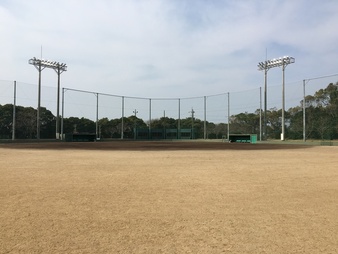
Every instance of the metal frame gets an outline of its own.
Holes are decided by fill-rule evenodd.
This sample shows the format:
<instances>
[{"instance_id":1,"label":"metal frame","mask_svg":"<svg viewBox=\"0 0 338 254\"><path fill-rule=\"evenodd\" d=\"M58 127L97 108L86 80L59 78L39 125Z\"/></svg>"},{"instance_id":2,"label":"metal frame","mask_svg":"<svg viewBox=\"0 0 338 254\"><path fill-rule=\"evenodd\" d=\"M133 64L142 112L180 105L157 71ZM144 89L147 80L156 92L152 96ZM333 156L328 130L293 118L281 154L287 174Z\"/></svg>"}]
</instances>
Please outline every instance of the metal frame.
<instances>
[{"instance_id":1,"label":"metal frame","mask_svg":"<svg viewBox=\"0 0 338 254\"><path fill-rule=\"evenodd\" d=\"M258 64L258 70L262 71L263 69L264 71L265 75L265 81L264 88L265 86L264 95L264 126L263 130L264 134L264 139L266 139L267 120L266 116L267 106L267 71L272 68L278 67L282 67L283 76L282 77L282 127L281 140L284 141L285 139L285 70L286 66L290 64L295 63L295 58L287 56L283 56L285 57L276 58L278 59L267 60Z\"/></svg>"},{"instance_id":2,"label":"metal frame","mask_svg":"<svg viewBox=\"0 0 338 254\"><path fill-rule=\"evenodd\" d=\"M40 116L41 94L41 74L42 70L46 68L50 68L55 70L58 76L57 91L57 105L56 126L56 139L60 139L60 116L59 112L60 102L60 76L62 72L67 71L67 65L64 63L59 63L59 62L40 59L33 57L35 58L29 59L29 64L34 65L36 69L37 69L39 73L38 88L38 97L37 118L37 139L40 139Z\"/></svg>"}]
</instances>

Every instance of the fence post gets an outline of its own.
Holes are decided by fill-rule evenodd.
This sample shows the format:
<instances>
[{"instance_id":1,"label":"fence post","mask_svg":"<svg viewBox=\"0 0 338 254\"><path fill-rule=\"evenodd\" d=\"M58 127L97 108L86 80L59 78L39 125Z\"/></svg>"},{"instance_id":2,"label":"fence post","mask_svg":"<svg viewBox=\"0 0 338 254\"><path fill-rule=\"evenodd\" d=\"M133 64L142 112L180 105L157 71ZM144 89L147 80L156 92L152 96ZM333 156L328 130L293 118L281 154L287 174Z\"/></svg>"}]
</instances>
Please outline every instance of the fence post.
<instances>
[{"instance_id":1,"label":"fence post","mask_svg":"<svg viewBox=\"0 0 338 254\"><path fill-rule=\"evenodd\" d=\"M207 131L206 118L206 114L207 100L206 102L207 98L208 97L204 96L204 139L208 138L207 137Z\"/></svg>"},{"instance_id":2,"label":"fence post","mask_svg":"<svg viewBox=\"0 0 338 254\"><path fill-rule=\"evenodd\" d=\"M150 139L152 135L151 134L151 99L149 99L149 137Z\"/></svg>"},{"instance_id":3,"label":"fence post","mask_svg":"<svg viewBox=\"0 0 338 254\"><path fill-rule=\"evenodd\" d=\"M14 95L13 110L13 118L12 123L13 121L12 128L12 140L15 140L16 121L16 81L14 81Z\"/></svg>"},{"instance_id":4,"label":"fence post","mask_svg":"<svg viewBox=\"0 0 338 254\"><path fill-rule=\"evenodd\" d=\"M64 96L65 88L62 88L62 108L61 123L61 140L65 139L64 138L64 125L63 127L64 123Z\"/></svg>"},{"instance_id":5,"label":"fence post","mask_svg":"<svg viewBox=\"0 0 338 254\"><path fill-rule=\"evenodd\" d=\"M259 126L260 136L259 134L260 138L260 141L262 141L262 89L261 86L259 90L260 96L260 113Z\"/></svg>"},{"instance_id":6,"label":"fence post","mask_svg":"<svg viewBox=\"0 0 338 254\"><path fill-rule=\"evenodd\" d=\"M122 111L121 126L121 139L124 139L124 98L126 97L122 96Z\"/></svg>"},{"instance_id":7,"label":"fence post","mask_svg":"<svg viewBox=\"0 0 338 254\"><path fill-rule=\"evenodd\" d=\"M303 141L306 142L306 114L305 109L306 111L305 96L305 88L306 82L304 78L303 83Z\"/></svg>"},{"instance_id":8,"label":"fence post","mask_svg":"<svg viewBox=\"0 0 338 254\"><path fill-rule=\"evenodd\" d=\"M180 109L180 97L178 100L178 131L177 135L178 139L181 139L181 127L180 120L181 122Z\"/></svg>"},{"instance_id":9,"label":"fence post","mask_svg":"<svg viewBox=\"0 0 338 254\"><path fill-rule=\"evenodd\" d=\"M96 107L96 141L99 137L98 128L98 116L99 112L98 108L99 104L99 93L96 93L97 100Z\"/></svg>"},{"instance_id":10,"label":"fence post","mask_svg":"<svg viewBox=\"0 0 338 254\"><path fill-rule=\"evenodd\" d=\"M228 121L227 136L229 142L230 138L229 140L230 131L230 94L228 91Z\"/></svg>"}]
</instances>

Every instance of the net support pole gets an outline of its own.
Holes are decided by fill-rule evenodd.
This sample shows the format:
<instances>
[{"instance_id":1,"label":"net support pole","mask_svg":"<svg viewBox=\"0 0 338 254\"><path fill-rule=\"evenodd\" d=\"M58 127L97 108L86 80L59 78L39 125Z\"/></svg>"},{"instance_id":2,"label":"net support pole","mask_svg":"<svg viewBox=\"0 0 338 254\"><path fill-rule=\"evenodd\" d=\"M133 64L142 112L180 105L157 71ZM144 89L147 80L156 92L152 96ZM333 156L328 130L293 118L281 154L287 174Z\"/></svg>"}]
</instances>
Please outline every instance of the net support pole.
<instances>
[{"instance_id":1,"label":"net support pole","mask_svg":"<svg viewBox=\"0 0 338 254\"><path fill-rule=\"evenodd\" d=\"M305 88L306 82L304 78L303 83L303 141L306 142L306 114L305 109L306 111L305 97L306 91L305 93Z\"/></svg>"},{"instance_id":2,"label":"net support pole","mask_svg":"<svg viewBox=\"0 0 338 254\"><path fill-rule=\"evenodd\" d=\"M151 109L151 105L152 101L153 100L149 99L149 138L151 138L151 112L152 114Z\"/></svg>"},{"instance_id":3,"label":"net support pole","mask_svg":"<svg viewBox=\"0 0 338 254\"><path fill-rule=\"evenodd\" d=\"M13 121L12 128L12 140L15 140L15 136L16 122L16 81L14 81L14 95L13 110L13 118L12 123Z\"/></svg>"},{"instance_id":4,"label":"net support pole","mask_svg":"<svg viewBox=\"0 0 338 254\"><path fill-rule=\"evenodd\" d=\"M227 133L228 141L230 141L229 137L230 133L230 94L228 91L228 124Z\"/></svg>"},{"instance_id":5,"label":"net support pole","mask_svg":"<svg viewBox=\"0 0 338 254\"><path fill-rule=\"evenodd\" d=\"M259 90L260 102L260 108L259 115L260 113L259 124L260 140L261 142L262 140L262 89L260 86Z\"/></svg>"},{"instance_id":6,"label":"net support pole","mask_svg":"<svg viewBox=\"0 0 338 254\"><path fill-rule=\"evenodd\" d=\"M64 98L65 88L62 88L62 111L61 115L62 113L61 120L61 140L65 139L64 138Z\"/></svg>"},{"instance_id":7,"label":"net support pole","mask_svg":"<svg viewBox=\"0 0 338 254\"><path fill-rule=\"evenodd\" d=\"M178 99L178 131L177 135L178 139L181 139L181 121L180 110L181 112L180 107L180 99Z\"/></svg>"},{"instance_id":8,"label":"net support pole","mask_svg":"<svg viewBox=\"0 0 338 254\"><path fill-rule=\"evenodd\" d=\"M204 139L208 138L207 137L207 132L206 117L207 101L207 98L208 97L204 96Z\"/></svg>"},{"instance_id":9,"label":"net support pole","mask_svg":"<svg viewBox=\"0 0 338 254\"><path fill-rule=\"evenodd\" d=\"M125 97L123 95L122 97L122 110L121 125L121 139L124 139L124 101Z\"/></svg>"},{"instance_id":10,"label":"net support pole","mask_svg":"<svg viewBox=\"0 0 338 254\"><path fill-rule=\"evenodd\" d=\"M99 93L96 93L96 139L100 138L99 137L98 128L98 116L99 112L98 108L99 104Z\"/></svg>"}]
</instances>

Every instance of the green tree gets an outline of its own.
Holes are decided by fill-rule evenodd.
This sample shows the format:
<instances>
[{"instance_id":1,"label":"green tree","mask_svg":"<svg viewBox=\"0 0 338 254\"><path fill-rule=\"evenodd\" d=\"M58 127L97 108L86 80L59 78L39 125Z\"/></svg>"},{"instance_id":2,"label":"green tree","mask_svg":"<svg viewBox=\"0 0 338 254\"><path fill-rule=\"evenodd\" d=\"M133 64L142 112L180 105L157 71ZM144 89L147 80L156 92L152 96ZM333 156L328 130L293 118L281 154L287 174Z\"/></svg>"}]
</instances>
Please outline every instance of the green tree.
<instances>
[{"instance_id":1,"label":"green tree","mask_svg":"<svg viewBox=\"0 0 338 254\"><path fill-rule=\"evenodd\" d=\"M221 138L224 136L228 135L227 134L228 125L224 123L218 123L220 124L216 124L214 130L215 135L216 133L216 138L220 139Z\"/></svg>"},{"instance_id":2,"label":"green tree","mask_svg":"<svg viewBox=\"0 0 338 254\"><path fill-rule=\"evenodd\" d=\"M282 124L282 120L281 118L282 114L282 110L280 109L278 110L277 108L273 108L267 111L267 134L269 138L278 139L280 138L280 135L282 128L281 129Z\"/></svg>"},{"instance_id":3,"label":"green tree","mask_svg":"<svg viewBox=\"0 0 338 254\"><path fill-rule=\"evenodd\" d=\"M335 84L331 83L324 89L317 90L314 95L307 95L305 98L306 132L306 138L321 139L327 139L338 138L338 83ZM300 102L301 105L290 109L288 111L290 118L289 134L291 138L301 138L303 130L303 101Z\"/></svg>"},{"instance_id":4,"label":"green tree","mask_svg":"<svg viewBox=\"0 0 338 254\"><path fill-rule=\"evenodd\" d=\"M259 130L259 115L252 113L244 112L246 113L241 113L230 117L230 121L231 125L230 129L231 133L246 134L258 134Z\"/></svg>"},{"instance_id":5,"label":"green tree","mask_svg":"<svg viewBox=\"0 0 338 254\"><path fill-rule=\"evenodd\" d=\"M189 118L181 119L181 129L192 129L194 134L193 137L194 138L203 138L204 134L203 130L204 126L204 121L203 123L200 119L188 117Z\"/></svg>"},{"instance_id":6,"label":"green tree","mask_svg":"<svg viewBox=\"0 0 338 254\"><path fill-rule=\"evenodd\" d=\"M290 124L288 128L288 137L291 139L301 139L303 136L303 111L302 107L298 106L297 107L291 108L288 111L289 117L290 115Z\"/></svg>"},{"instance_id":7,"label":"green tree","mask_svg":"<svg viewBox=\"0 0 338 254\"><path fill-rule=\"evenodd\" d=\"M41 107L40 110L40 136L41 138L50 139L54 139L56 136L56 122L55 117L52 113L52 112L48 110L44 107Z\"/></svg>"},{"instance_id":8,"label":"green tree","mask_svg":"<svg viewBox=\"0 0 338 254\"><path fill-rule=\"evenodd\" d=\"M95 133L96 131L96 123L93 121L87 118L69 117L70 118L65 118L63 122L64 128L64 133Z\"/></svg>"},{"instance_id":9,"label":"green tree","mask_svg":"<svg viewBox=\"0 0 338 254\"><path fill-rule=\"evenodd\" d=\"M36 125L37 121L37 113L35 109L31 107L27 107L17 106L16 111L16 138L23 139L31 139L36 138L36 133L37 129Z\"/></svg>"},{"instance_id":10,"label":"green tree","mask_svg":"<svg viewBox=\"0 0 338 254\"><path fill-rule=\"evenodd\" d=\"M159 118L161 119L154 119L151 124L152 128L157 129L177 129L177 120L176 120L172 118L164 117Z\"/></svg>"},{"instance_id":11,"label":"green tree","mask_svg":"<svg viewBox=\"0 0 338 254\"><path fill-rule=\"evenodd\" d=\"M13 105L11 104L8 104L4 105L0 105L0 138L4 138L7 139L11 138L12 129L13 115Z\"/></svg>"}]
</instances>

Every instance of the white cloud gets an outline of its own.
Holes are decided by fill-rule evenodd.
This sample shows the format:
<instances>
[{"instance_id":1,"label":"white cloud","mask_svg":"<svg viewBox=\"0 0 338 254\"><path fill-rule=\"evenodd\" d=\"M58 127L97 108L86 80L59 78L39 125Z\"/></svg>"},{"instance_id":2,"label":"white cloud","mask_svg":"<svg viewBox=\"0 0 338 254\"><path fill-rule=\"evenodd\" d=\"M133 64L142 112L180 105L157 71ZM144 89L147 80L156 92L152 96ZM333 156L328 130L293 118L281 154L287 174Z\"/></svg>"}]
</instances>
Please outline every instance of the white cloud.
<instances>
[{"instance_id":1,"label":"white cloud","mask_svg":"<svg viewBox=\"0 0 338 254\"><path fill-rule=\"evenodd\" d=\"M263 79L262 74L257 71L257 63L265 59L265 49L268 48L268 57L278 57L284 55L293 55L296 59L296 64L290 68L289 77L294 80L300 80L312 74L331 73L338 69L336 58L338 57L338 35L335 31L337 20L338 2L329 0L323 1L180 1L159 0L139 1L132 0L66 1L23 1L15 0L0 5L1 54L4 60L1 67L5 74L0 79L14 79L26 82L36 82L37 74L27 62L30 57L40 57L40 46L43 45L43 58L68 63L68 71L62 76L63 86L106 93L153 97L179 96L183 97L245 90L258 87ZM55 73L43 73L45 82L55 83ZM276 83L280 76L276 75ZM275 82L272 74L271 81Z\"/></svg>"}]
</instances>

